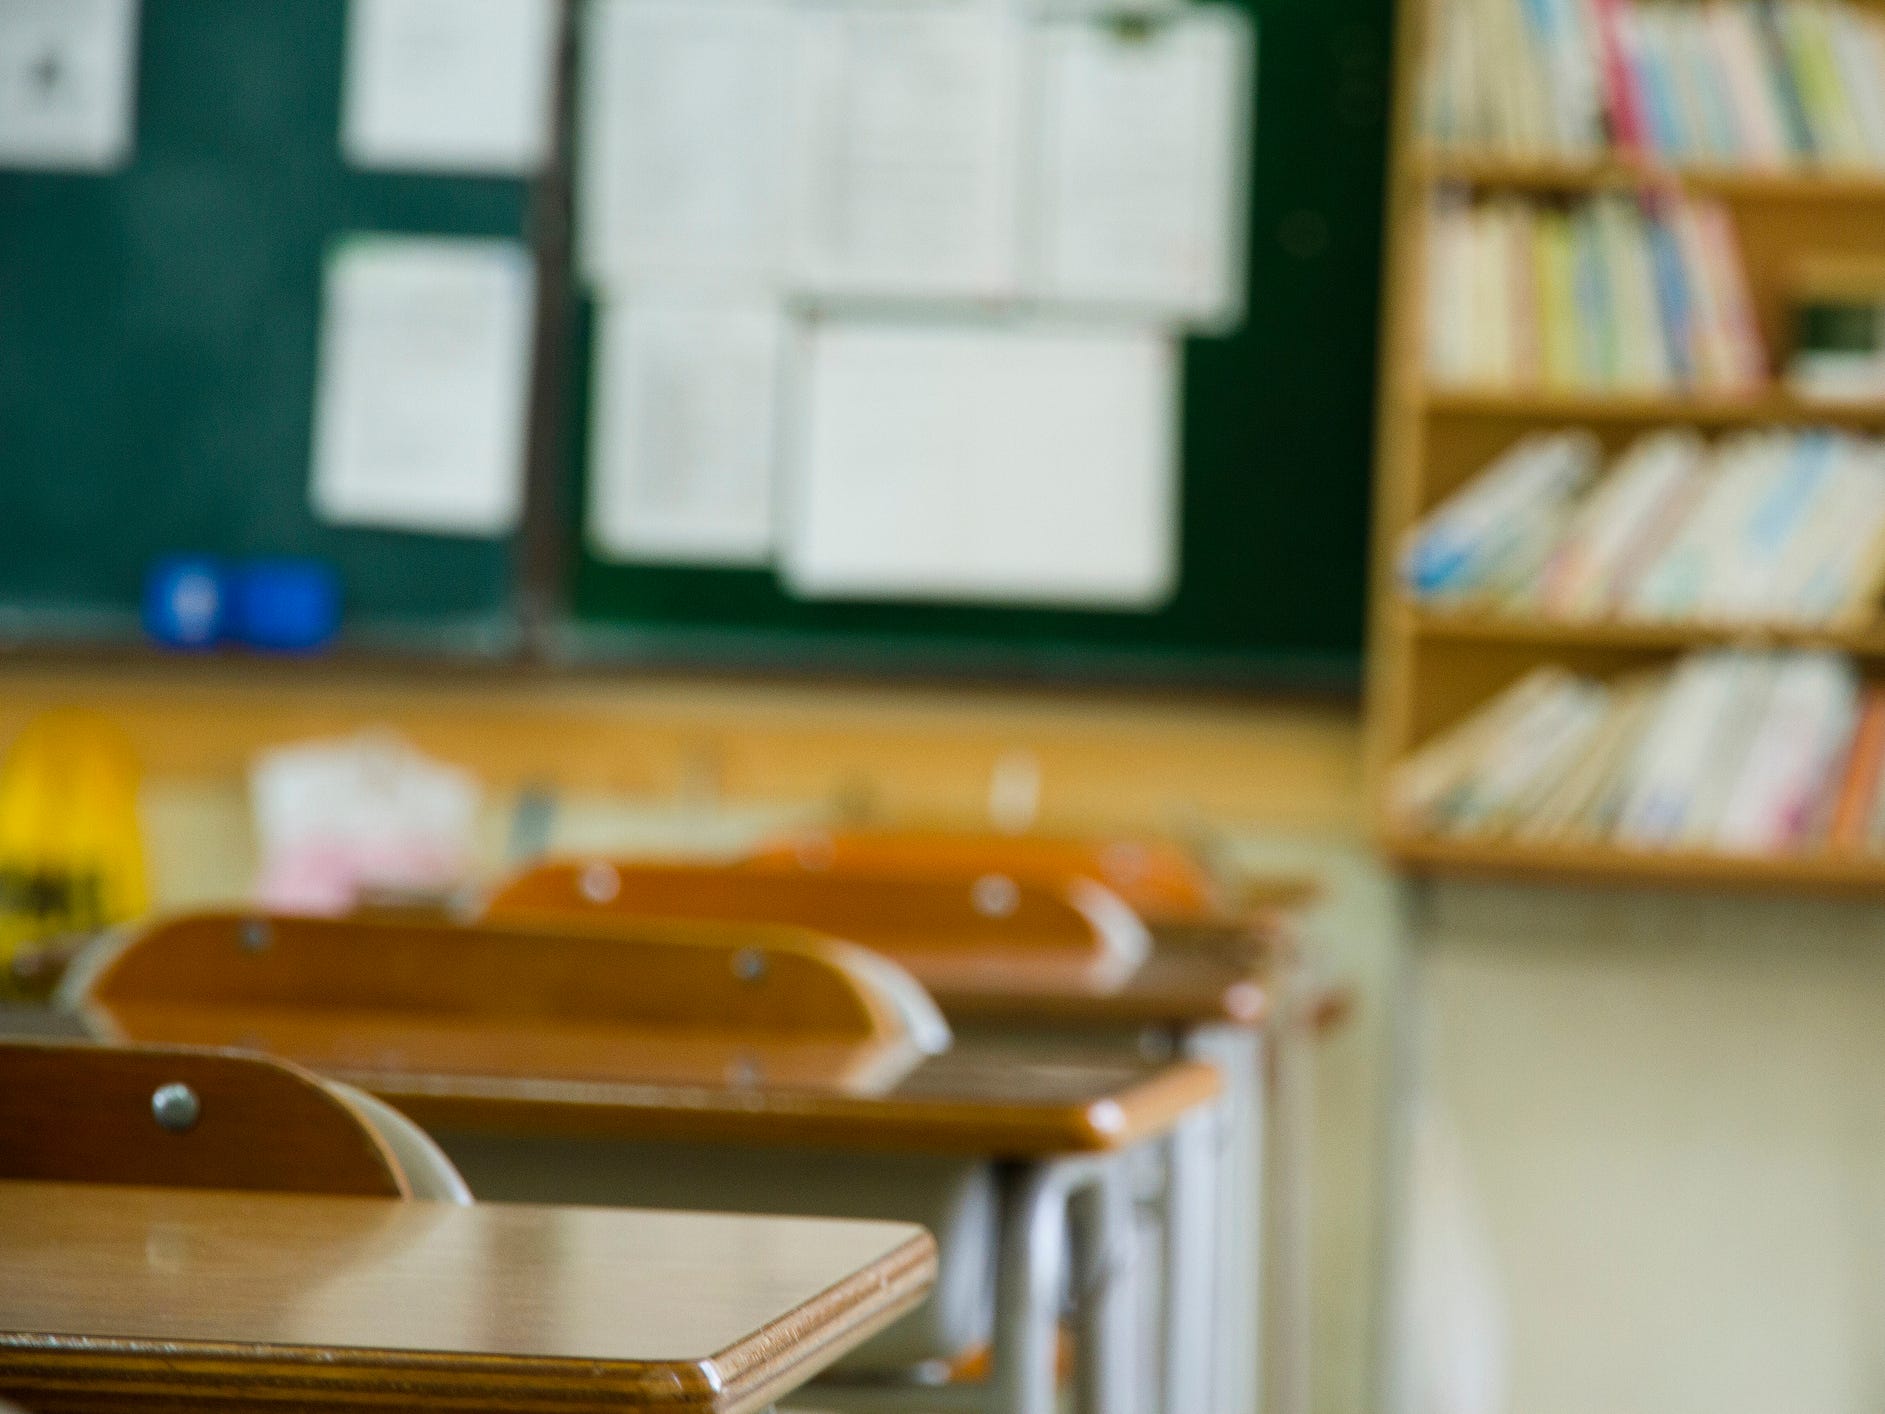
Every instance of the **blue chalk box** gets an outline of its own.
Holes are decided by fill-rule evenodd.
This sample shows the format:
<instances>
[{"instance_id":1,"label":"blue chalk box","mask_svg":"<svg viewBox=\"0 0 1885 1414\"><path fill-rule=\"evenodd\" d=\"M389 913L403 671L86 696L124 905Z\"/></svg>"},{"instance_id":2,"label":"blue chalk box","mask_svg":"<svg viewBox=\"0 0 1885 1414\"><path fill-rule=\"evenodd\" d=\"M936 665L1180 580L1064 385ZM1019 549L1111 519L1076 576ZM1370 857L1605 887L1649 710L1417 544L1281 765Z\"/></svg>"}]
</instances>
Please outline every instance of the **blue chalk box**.
<instances>
[{"instance_id":1,"label":"blue chalk box","mask_svg":"<svg viewBox=\"0 0 1885 1414\"><path fill-rule=\"evenodd\" d=\"M249 561L238 566L230 579L231 635L251 647L280 652L308 652L328 644L339 628L341 598L338 577L327 563L309 559L280 558Z\"/></svg>"},{"instance_id":2,"label":"blue chalk box","mask_svg":"<svg viewBox=\"0 0 1885 1414\"><path fill-rule=\"evenodd\" d=\"M213 647L222 640L228 621L228 573L222 562L207 556L177 555L161 559L153 565L146 577L143 607L143 623L148 636L158 643L172 648L201 649Z\"/></svg>"}]
</instances>

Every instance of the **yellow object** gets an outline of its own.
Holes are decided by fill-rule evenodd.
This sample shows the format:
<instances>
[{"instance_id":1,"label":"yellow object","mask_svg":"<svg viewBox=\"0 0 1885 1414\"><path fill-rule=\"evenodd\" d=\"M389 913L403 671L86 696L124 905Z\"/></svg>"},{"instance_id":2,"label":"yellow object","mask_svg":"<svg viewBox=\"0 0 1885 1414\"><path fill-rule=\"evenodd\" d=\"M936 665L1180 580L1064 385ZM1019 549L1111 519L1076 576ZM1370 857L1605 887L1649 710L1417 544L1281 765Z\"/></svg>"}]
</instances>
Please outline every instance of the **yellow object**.
<instances>
[{"instance_id":1,"label":"yellow object","mask_svg":"<svg viewBox=\"0 0 1885 1414\"><path fill-rule=\"evenodd\" d=\"M92 932L144 913L148 903L147 877L137 809L138 771L129 743L108 719L78 709L59 709L36 716L12 744L0 769L0 966L9 969L16 956L32 944L55 937ZM7 973L0 972L0 991L8 990Z\"/></svg>"}]
</instances>

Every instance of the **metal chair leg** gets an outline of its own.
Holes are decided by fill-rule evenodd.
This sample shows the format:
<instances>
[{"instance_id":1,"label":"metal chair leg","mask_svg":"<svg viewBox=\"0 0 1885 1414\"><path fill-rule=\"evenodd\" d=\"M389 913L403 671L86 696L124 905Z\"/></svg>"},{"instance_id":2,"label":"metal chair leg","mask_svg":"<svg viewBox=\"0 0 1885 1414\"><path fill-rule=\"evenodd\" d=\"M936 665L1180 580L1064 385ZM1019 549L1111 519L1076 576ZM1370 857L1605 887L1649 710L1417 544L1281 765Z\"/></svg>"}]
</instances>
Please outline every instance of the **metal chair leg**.
<instances>
[{"instance_id":1,"label":"metal chair leg","mask_svg":"<svg viewBox=\"0 0 1885 1414\"><path fill-rule=\"evenodd\" d=\"M1164 1253L1161 1287L1161 1407L1165 1414L1203 1414L1212 1409L1220 1382L1217 1365L1225 1356L1217 1314L1219 1258L1214 1248L1218 1214L1215 1204L1224 1123L1221 1115L1211 1111L1184 1122L1168 1141L1168 1166L1162 1202Z\"/></svg>"},{"instance_id":2,"label":"metal chair leg","mask_svg":"<svg viewBox=\"0 0 1885 1414\"><path fill-rule=\"evenodd\" d=\"M1074 1193L1071 1210L1075 1246L1073 1266L1076 1304L1076 1408L1083 1414L1137 1414L1138 1365L1142 1336L1139 1307L1136 1217L1127 1164L1119 1161L1108 1165Z\"/></svg>"},{"instance_id":3,"label":"metal chair leg","mask_svg":"<svg viewBox=\"0 0 1885 1414\"><path fill-rule=\"evenodd\" d=\"M803 1397L807 1408L929 1410L975 1408L989 1414L1057 1414L1059 1330L1068 1277L1073 1280L1078 1351L1077 1408L1080 1414L1139 1414L1137 1380L1142 1339L1139 1318L1137 1242L1128 1153L1008 1167L1004 1171L994 1339L989 1379L982 1386L828 1385L811 1388Z\"/></svg>"},{"instance_id":4,"label":"metal chair leg","mask_svg":"<svg viewBox=\"0 0 1885 1414\"><path fill-rule=\"evenodd\" d=\"M1049 1164L1011 1170L1005 1174L995 1319L996 1323L989 1384L991 1414L1055 1414L1059 1313L1068 1252L1068 1192L1075 1170L1065 1165Z\"/></svg>"},{"instance_id":5,"label":"metal chair leg","mask_svg":"<svg viewBox=\"0 0 1885 1414\"><path fill-rule=\"evenodd\" d=\"M1215 1414L1255 1414L1262 1403L1262 1384L1267 1353L1262 1342L1269 1322L1264 1307L1264 1240L1267 1101L1266 1038L1263 1033L1236 1027L1212 1027L1193 1030L1186 1038L1187 1055L1216 1064L1224 1083L1215 1172L1216 1252L1212 1371L1208 1408Z\"/></svg>"}]
</instances>

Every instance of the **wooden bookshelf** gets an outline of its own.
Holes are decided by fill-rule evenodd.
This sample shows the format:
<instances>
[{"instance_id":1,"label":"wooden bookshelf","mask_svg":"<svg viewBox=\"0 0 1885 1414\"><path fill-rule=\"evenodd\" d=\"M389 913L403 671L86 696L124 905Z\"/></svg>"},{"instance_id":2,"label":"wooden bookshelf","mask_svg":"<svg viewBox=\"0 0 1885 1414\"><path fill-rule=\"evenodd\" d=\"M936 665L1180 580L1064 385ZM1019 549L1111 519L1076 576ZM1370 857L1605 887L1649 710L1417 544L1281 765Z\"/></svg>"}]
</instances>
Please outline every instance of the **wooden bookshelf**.
<instances>
[{"instance_id":1,"label":"wooden bookshelf","mask_svg":"<svg viewBox=\"0 0 1885 1414\"><path fill-rule=\"evenodd\" d=\"M1885 404L1807 401L1776 387L1737 397L1711 393L1636 393L1452 387L1442 386L1425 389L1423 413L1432 420L1517 420L1550 425L1682 423L1706 428L1767 425L1834 426L1865 430L1885 428Z\"/></svg>"},{"instance_id":2,"label":"wooden bookshelf","mask_svg":"<svg viewBox=\"0 0 1885 1414\"><path fill-rule=\"evenodd\" d=\"M1770 201L1834 203L1885 203L1885 170L1802 166L1749 169L1668 166L1612 154L1580 161L1450 149L1422 150L1410 157L1422 181L1430 184L1453 183L1470 187L1547 194L1662 187L1718 196L1732 203Z\"/></svg>"},{"instance_id":3,"label":"wooden bookshelf","mask_svg":"<svg viewBox=\"0 0 1885 1414\"><path fill-rule=\"evenodd\" d=\"M1876 894L1885 883L1885 857L1823 853L1756 857L1697 851L1643 851L1605 845L1543 845L1495 839L1425 837L1401 834L1387 837L1388 852L1402 865L1423 871L1491 879L1548 879L1569 884L1655 886L1751 892L1813 891L1837 894Z\"/></svg>"},{"instance_id":4,"label":"wooden bookshelf","mask_svg":"<svg viewBox=\"0 0 1885 1414\"><path fill-rule=\"evenodd\" d=\"M1608 620L1554 620L1491 612L1407 607L1407 631L1415 637L1442 642L1534 645L1543 648L1620 650L1647 653L1675 653L1703 646L1736 646L1759 649L1794 648L1830 648L1864 658L1885 658L1885 622L1858 627L1812 626L1715 621L1691 622Z\"/></svg>"},{"instance_id":5,"label":"wooden bookshelf","mask_svg":"<svg viewBox=\"0 0 1885 1414\"><path fill-rule=\"evenodd\" d=\"M1885 890L1885 857L1805 855L1753 859L1699 851L1637 851L1613 845L1545 846L1492 838L1412 835L1386 809L1389 774L1408 754L1541 663L1559 663L1583 673L1616 674L1708 646L1731 644L1837 648L1885 672L1885 611L1873 624L1817 629L1718 623L1570 622L1415 605L1400 593L1395 566L1404 534L1421 516L1527 432L1587 428L1612 456L1649 428L1690 425L1709 433L1760 426L1829 426L1885 433L1885 405L1820 404L1799 399L1775 384L1747 395L1676 391L1645 393L1439 386L1426 377L1424 319L1426 256L1433 197L1443 188L1570 198L1605 190L1672 190L1720 199L1733 221L1770 367L1785 363L1789 280L1803 256L1885 255L1885 171L1846 169L1676 169L1614 153L1576 160L1433 149L1422 140L1417 112L1422 70L1437 0L1402 0L1396 55L1395 145L1388 198L1387 298L1382 354L1369 674L1368 764L1375 831L1389 857L1417 873L1508 877L1620 885L1860 892Z\"/></svg>"}]
</instances>

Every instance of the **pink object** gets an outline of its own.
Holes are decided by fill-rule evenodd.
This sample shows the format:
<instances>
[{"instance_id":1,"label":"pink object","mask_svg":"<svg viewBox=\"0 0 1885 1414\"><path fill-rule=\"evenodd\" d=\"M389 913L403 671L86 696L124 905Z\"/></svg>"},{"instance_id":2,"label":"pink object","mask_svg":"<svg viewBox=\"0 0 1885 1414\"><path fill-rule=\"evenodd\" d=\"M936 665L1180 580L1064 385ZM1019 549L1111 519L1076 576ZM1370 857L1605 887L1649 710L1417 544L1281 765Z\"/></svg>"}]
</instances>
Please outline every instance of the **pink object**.
<instances>
[{"instance_id":1,"label":"pink object","mask_svg":"<svg viewBox=\"0 0 1885 1414\"><path fill-rule=\"evenodd\" d=\"M1626 32L1628 21L1622 0L1593 0L1599 42L1601 68L1615 144L1619 149L1639 154L1646 150L1646 131L1641 94Z\"/></svg>"}]
</instances>

